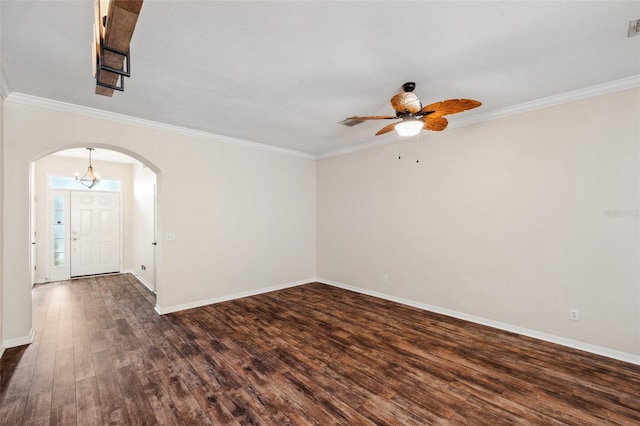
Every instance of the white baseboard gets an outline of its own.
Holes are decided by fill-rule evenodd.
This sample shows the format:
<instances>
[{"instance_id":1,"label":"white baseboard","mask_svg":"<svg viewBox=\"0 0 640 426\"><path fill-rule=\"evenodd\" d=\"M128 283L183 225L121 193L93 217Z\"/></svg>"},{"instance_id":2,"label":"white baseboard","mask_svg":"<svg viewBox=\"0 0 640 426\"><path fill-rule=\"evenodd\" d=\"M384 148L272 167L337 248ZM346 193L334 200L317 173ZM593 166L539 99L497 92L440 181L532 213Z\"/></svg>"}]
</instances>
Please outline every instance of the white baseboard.
<instances>
[{"instance_id":1,"label":"white baseboard","mask_svg":"<svg viewBox=\"0 0 640 426\"><path fill-rule=\"evenodd\" d=\"M33 342L35 335L35 331L32 327L28 336L4 340L2 346L3 346L3 350L9 348L30 344Z\"/></svg>"},{"instance_id":2,"label":"white baseboard","mask_svg":"<svg viewBox=\"0 0 640 426\"><path fill-rule=\"evenodd\" d=\"M155 310L158 314L162 315L184 310L218 303L242 298L284 289L310 283L316 281L315 277L308 279L257 289L209 299L182 304L166 307L162 307L159 305L155 305Z\"/></svg>"},{"instance_id":3,"label":"white baseboard","mask_svg":"<svg viewBox=\"0 0 640 426\"><path fill-rule=\"evenodd\" d=\"M3 354L5 350L4 346L2 345L0 345L0 359L1 359Z\"/></svg>"},{"instance_id":4,"label":"white baseboard","mask_svg":"<svg viewBox=\"0 0 640 426\"><path fill-rule=\"evenodd\" d=\"M568 347L634 364L640 365L640 355L636 355L623 352L562 337L504 323L455 311L402 298L345 284L327 279L317 278L315 281L325 284L368 295L395 302L432 312L507 331Z\"/></svg>"},{"instance_id":5,"label":"white baseboard","mask_svg":"<svg viewBox=\"0 0 640 426\"><path fill-rule=\"evenodd\" d=\"M141 276L132 270L127 270L122 272L122 273L127 274L127 273L132 275L142 284L150 291L153 293L156 293L156 291L150 283Z\"/></svg>"}]
</instances>

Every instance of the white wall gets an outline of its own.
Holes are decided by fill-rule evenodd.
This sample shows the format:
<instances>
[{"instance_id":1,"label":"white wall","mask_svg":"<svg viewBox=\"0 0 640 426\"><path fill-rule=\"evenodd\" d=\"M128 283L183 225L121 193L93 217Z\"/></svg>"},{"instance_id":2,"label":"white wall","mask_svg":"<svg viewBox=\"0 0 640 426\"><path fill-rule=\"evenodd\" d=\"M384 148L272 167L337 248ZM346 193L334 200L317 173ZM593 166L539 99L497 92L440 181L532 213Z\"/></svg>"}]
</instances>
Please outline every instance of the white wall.
<instances>
[{"instance_id":1,"label":"white wall","mask_svg":"<svg viewBox=\"0 0 640 426\"><path fill-rule=\"evenodd\" d=\"M431 132L421 137L419 165L415 163L414 140L402 144L403 160L397 160L398 145L388 145L319 161L317 180L318 273L320 278L382 294L634 355L640 355L639 144L640 92L637 88L439 133ZM580 321L569 321L569 308L580 309Z\"/></svg>"},{"instance_id":2,"label":"white wall","mask_svg":"<svg viewBox=\"0 0 640 426\"><path fill-rule=\"evenodd\" d=\"M48 281L46 265L50 256L50 243L47 239L46 223L47 219L46 196L49 175L73 177L73 172L79 172L81 176L86 171L88 164L88 153L86 159L56 156L54 155L45 157L35 162L35 173L37 197L36 208L36 223L37 237L36 254L37 258L36 263L37 267L35 277L37 282L43 282ZM122 258L121 270L129 270L133 269L132 224L132 164L93 160L94 169L102 179L121 180L122 221L121 225L122 237ZM99 191L99 185L93 189Z\"/></svg>"},{"instance_id":3,"label":"white wall","mask_svg":"<svg viewBox=\"0 0 640 426\"><path fill-rule=\"evenodd\" d=\"M5 340L26 336L31 326L31 308L28 230L28 179L30 162L55 151L71 147L113 147L146 162L154 171L159 172L158 194L159 220L162 231L175 233L175 241L158 240L159 259L157 280L158 304L161 310L284 284L308 280L315 276L315 161L272 151L218 141L177 132L30 105L12 100L11 95L5 103L5 205L4 320L11 319L5 328Z\"/></svg>"},{"instance_id":4,"label":"white wall","mask_svg":"<svg viewBox=\"0 0 640 426\"><path fill-rule=\"evenodd\" d=\"M195 136L27 105L8 99L4 104L4 214L2 316L5 342L24 338L29 332L31 320L29 253L28 177L30 161L65 147L110 146L145 160L158 175L159 235L158 304L164 309L309 279L317 275L321 278L404 299L630 354L640 355L639 141L640 89L636 88L463 128L423 136L419 165L412 159L413 141L402 144L403 160L397 160L397 145L383 146L318 162ZM568 321L569 308L580 309L581 321ZM161 238L173 231L177 240L169 242Z\"/></svg>"},{"instance_id":5,"label":"white wall","mask_svg":"<svg viewBox=\"0 0 640 426\"><path fill-rule=\"evenodd\" d=\"M139 163L135 163L132 168L132 175L133 187L131 213L132 229L132 266L130 270L151 289L155 289L155 250L152 244L155 240L155 227L154 212L156 176L149 168ZM146 269L141 269L142 264Z\"/></svg>"}]
</instances>

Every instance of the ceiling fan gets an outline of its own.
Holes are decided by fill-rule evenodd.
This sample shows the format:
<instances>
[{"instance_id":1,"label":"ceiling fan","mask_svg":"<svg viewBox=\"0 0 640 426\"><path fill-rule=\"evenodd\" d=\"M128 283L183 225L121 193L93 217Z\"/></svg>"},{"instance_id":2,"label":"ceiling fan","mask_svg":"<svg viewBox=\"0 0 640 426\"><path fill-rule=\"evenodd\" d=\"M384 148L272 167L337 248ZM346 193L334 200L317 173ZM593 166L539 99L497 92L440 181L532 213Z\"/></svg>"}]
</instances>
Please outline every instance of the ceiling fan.
<instances>
[{"instance_id":1,"label":"ceiling fan","mask_svg":"<svg viewBox=\"0 0 640 426\"><path fill-rule=\"evenodd\" d=\"M449 121L443 116L472 109L480 106L481 102L469 99L452 99L430 104L424 107L413 91L417 85L413 82L408 82L403 85L403 92L397 94L391 98L390 102L396 112L396 116L354 116L346 119L353 124L367 120L385 120L389 119L400 120L385 126L377 132L376 136L387 133L395 129L400 136L415 136L423 129L435 131L443 131L447 126Z\"/></svg>"}]
</instances>

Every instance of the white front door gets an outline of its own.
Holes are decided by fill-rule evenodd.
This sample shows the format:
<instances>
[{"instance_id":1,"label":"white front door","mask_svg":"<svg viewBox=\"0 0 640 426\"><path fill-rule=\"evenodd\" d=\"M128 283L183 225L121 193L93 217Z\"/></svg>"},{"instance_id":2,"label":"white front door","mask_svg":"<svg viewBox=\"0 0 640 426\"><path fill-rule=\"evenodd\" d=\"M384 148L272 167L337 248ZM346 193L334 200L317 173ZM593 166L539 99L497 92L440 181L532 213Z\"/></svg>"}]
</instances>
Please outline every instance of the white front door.
<instances>
[{"instance_id":1,"label":"white front door","mask_svg":"<svg viewBox=\"0 0 640 426\"><path fill-rule=\"evenodd\" d=\"M71 277L116 272L120 271L120 222L119 193L86 191L71 191Z\"/></svg>"}]
</instances>

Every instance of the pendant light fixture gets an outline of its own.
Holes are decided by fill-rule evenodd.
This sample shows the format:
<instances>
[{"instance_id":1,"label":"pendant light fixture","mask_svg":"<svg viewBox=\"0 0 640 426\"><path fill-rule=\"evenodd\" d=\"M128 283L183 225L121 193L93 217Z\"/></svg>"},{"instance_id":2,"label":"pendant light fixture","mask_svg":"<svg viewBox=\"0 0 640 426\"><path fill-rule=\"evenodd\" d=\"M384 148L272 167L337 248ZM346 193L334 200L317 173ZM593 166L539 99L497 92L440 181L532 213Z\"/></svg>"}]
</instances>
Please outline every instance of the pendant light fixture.
<instances>
[{"instance_id":1,"label":"pendant light fixture","mask_svg":"<svg viewBox=\"0 0 640 426\"><path fill-rule=\"evenodd\" d=\"M75 174L76 181L79 182L86 187L90 189L97 185L100 181L100 177L94 171L92 164L91 157L91 153L95 148L87 148L89 151L89 165L87 171L82 178L79 177L79 173L77 171Z\"/></svg>"}]
</instances>

